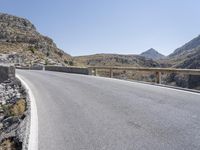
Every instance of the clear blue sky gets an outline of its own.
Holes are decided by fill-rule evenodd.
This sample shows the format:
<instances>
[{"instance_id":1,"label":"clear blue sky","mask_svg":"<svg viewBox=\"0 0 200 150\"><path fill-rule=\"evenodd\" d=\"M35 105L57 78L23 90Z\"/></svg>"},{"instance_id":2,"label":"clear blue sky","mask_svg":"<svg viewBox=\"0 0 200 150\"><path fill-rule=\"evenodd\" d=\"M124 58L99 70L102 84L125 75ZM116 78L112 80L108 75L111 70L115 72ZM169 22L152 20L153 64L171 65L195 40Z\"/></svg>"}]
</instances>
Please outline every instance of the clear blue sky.
<instances>
[{"instance_id":1,"label":"clear blue sky","mask_svg":"<svg viewBox=\"0 0 200 150\"><path fill-rule=\"evenodd\" d=\"M175 49L200 34L200 0L0 0L0 11L3 12L27 18L35 24L39 32L52 38L53 38L58 47L71 54L72 55L79 55L99 53L110 53L133 54L137 54L152 47L158 50L162 53L166 55L170 53Z\"/></svg>"}]
</instances>

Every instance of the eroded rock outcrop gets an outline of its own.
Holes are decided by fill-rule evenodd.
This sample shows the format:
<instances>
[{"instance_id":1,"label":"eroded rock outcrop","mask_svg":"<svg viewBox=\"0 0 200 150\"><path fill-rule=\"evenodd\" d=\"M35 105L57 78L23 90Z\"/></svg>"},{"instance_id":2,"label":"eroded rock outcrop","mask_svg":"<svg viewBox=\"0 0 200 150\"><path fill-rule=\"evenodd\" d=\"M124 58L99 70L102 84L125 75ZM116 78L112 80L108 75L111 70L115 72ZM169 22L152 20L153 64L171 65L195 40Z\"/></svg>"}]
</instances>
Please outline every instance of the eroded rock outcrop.
<instances>
[{"instance_id":1,"label":"eroded rock outcrop","mask_svg":"<svg viewBox=\"0 0 200 150\"><path fill-rule=\"evenodd\" d=\"M15 62L27 64L38 63L47 63L49 62L53 64L65 64L65 63L70 61L71 60L71 56L67 54L63 51L59 49L53 41L53 40L48 37L42 35L38 32L37 31L35 27L29 20L6 14L2 13L0 13L0 53L3 54L11 55L15 55L11 57L15 58L11 61L11 63ZM16 54L16 59L15 57ZM18 58L20 57L21 59Z\"/></svg>"}]
</instances>

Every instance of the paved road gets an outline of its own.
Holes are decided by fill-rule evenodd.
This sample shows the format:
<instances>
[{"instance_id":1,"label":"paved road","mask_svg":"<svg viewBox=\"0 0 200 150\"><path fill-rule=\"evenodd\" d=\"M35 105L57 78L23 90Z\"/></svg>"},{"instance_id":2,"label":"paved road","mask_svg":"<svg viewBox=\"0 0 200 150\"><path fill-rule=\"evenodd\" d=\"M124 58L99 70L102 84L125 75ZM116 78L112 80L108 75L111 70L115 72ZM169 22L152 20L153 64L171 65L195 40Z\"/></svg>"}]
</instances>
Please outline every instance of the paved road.
<instances>
[{"instance_id":1,"label":"paved road","mask_svg":"<svg viewBox=\"0 0 200 150\"><path fill-rule=\"evenodd\" d=\"M200 95L187 92L170 89L144 84L125 81L80 75L67 74L63 73L39 71L18 71L16 72L23 77L32 90L36 100L39 123L39 149L42 150L200 150Z\"/></svg>"}]
</instances>

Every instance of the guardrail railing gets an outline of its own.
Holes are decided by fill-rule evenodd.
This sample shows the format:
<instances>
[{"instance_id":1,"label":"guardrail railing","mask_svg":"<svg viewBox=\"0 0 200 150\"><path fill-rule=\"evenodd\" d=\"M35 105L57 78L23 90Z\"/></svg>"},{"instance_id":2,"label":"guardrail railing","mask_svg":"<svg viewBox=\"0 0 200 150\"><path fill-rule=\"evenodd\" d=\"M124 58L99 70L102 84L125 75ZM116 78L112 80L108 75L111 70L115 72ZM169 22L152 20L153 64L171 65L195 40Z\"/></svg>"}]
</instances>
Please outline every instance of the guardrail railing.
<instances>
[{"instance_id":1,"label":"guardrail railing","mask_svg":"<svg viewBox=\"0 0 200 150\"><path fill-rule=\"evenodd\" d=\"M168 68L156 68L138 67L121 67L103 66L99 66L81 67L69 67L51 66L45 66L45 70L50 70L46 68L50 67L53 69L49 69L52 71L57 71L71 73L87 74L92 75L97 75L98 70L109 70L109 77L112 78L113 78L113 71L117 70L126 71L135 71L152 72L152 73L154 72L156 76L156 83L161 84L162 78L161 79L162 73L173 73L189 75L199 75L200 77L200 69L186 69ZM18 69L33 69L34 71L34 68L26 67L15 67Z\"/></svg>"},{"instance_id":2,"label":"guardrail railing","mask_svg":"<svg viewBox=\"0 0 200 150\"><path fill-rule=\"evenodd\" d=\"M95 75L95 76L97 75L97 71L100 70L109 70L109 75L111 79L113 76L113 70L118 70L127 71L125 70L134 71L140 71L151 72L155 72L156 76L156 82L159 84L161 84L161 79L162 73L178 73L188 75L200 75L200 69L184 69L168 68L151 68L135 67L111 67L105 66L102 66L98 67L88 67L89 71L90 76L91 75Z\"/></svg>"}]
</instances>

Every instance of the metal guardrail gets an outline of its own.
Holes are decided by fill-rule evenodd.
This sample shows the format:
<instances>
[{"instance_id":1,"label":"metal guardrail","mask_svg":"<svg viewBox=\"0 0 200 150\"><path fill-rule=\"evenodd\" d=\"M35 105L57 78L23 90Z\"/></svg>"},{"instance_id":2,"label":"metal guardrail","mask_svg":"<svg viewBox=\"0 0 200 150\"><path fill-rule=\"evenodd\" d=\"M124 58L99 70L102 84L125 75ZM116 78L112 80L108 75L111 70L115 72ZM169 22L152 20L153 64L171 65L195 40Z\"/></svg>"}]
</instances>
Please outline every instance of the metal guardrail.
<instances>
[{"instance_id":1,"label":"metal guardrail","mask_svg":"<svg viewBox=\"0 0 200 150\"><path fill-rule=\"evenodd\" d=\"M95 75L95 76L97 75L97 71L100 70L109 70L109 75L111 79L113 76L113 70L122 70L127 71L125 70L134 71L140 71L151 72L155 72L156 74L156 82L159 84L161 84L161 79L162 73L178 73L188 75L200 75L200 69L184 69L168 68L151 68L135 67L113 67L105 66L102 66L98 67L88 67L90 75Z\"/></svg>"}]
</instances>

